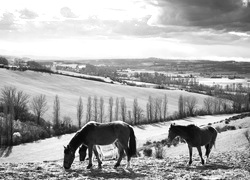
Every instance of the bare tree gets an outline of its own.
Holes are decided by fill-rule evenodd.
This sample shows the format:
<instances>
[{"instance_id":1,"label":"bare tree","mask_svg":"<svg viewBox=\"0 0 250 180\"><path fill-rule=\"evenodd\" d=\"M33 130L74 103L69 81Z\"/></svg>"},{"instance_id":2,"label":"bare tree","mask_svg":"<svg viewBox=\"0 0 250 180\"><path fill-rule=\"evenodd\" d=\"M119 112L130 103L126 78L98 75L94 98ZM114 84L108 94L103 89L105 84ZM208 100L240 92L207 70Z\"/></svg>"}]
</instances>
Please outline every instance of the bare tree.
<instances>
[{"instance_id":1,"label":"bare tree","mask_svg":"<svg viewBox=\"0 0 250 180\"><path fill-rule=\"evenodd\" d=\"M140 124L142 119L143 119L143 109L142 108L138 106L137 115L137 120L138 124Z\"/></svg>"},{"instance_id":2,"label":"bare tree","mask_svg":"<svg viewBox=\"0 0 250 180\"><path fill-rule=\"evenodd\" d=\"M133 104L133 110L134 124L138 124L137 119L138 121L138 115L139 107L138 103L137 98L135 98Z\"/></svg>"},{"instance_id":3,"label":"bare tree","mask_svg":"<svg viewBox=\"0 0 250 180\"><path fill-rule=\"evenodd\" d=\"M146 113L148 124L150 121L150 106L148 102L146 105Z\"/></svg>"},{"instance_id":4,"label":"bare tree","mask_svg":"<svg viewBox=\"0 0 250 180\"><path fill-rule=\"evenodd\" d=\"M119 99L117 96L116 101L115 114L115 120L119 120Z\"/></svg>"},{"instance_id":5,"label":"bare tree","mask_svg":"<svg viewBox=\"0 0 250 180\"><path fill-rule=\"evenodd\" d=\"M15 115L15 119L21 119L21 115L23 112L27 112L28 110L29 95L25 93L22 91L17 91L16 96L15 94L14 105Z\"/></svg>"},{"instance_id":6,"label":"bare tree","mask_svg":"<svg viewBox=\"0 0 250 180\"><path fill-rule=\"evenodd\" d=\"M102 124L104 117L104 100L102 96L100 99L99 108L99 110L100 114L99 112L100 117L100 121Z\"/></svg>"},{"instance_id":7,"label":"bare tree","mask_svg":"<svg viewBox=\"0 0 250 180\"><path fill-rule=\"evenodd\" d=\"M54 125L57 129L58 128L60 123L60 101L58 95L55 96L55 97L53 109L53 113Z\"/></svg>"},{"instance_id":8,"label":"bare tree","mask_svg":"<svg viewBox=\"0 0 250 180\"><path fill-rule=\"evenodd\" d=\"M147 110L148 108L148 113L149 121L151 121L152 123L153 119L154 110L153 101L153 100L151 96L149 96L148 101L148 106Z\"/></svg>"},{"instance_id":9,"label":"bare tree","mask_svg":"<svg viewBox=\"0 0 250 180\"><path fill-rule=\"evenodd\" d=\"M28 103L29 95L26 94L22 91L17 91L17 89L15 87L11 86L5 86L1 91L1 101L6 105L7 109L7 114L9 114L11 109L10 110L10 106L11 102L14 108L14 115L13 119L21 119L21 115L26 112L28 111Z\"/></svg>"},{"instance_id":10,"label":"bare tree","mask_svg":"<svg viewBox=\"0 0 250 180\"><path fill-rule=\"evenodd\" d=\"M194 116L194 112L196 107L198 103L198 101L196 97L194 96L189 96L185 98L188 111L188 113L190 116Z\"/></svg>"},{"instance_id":11,"label":"bare tree","mask_svg":"<svg viewBox=\"0 0 250 180\"><path fill-rule=\"evenodd\" d=\"M127 111L126 102L124 97L122 97L120 103L121 109L121 113L122 121L126 122L124 121L126 121L126 117Z\"/></svg>"},{"instance_id":12,"label":"bare tree","mask_svg":"<svg viewBox=\"0 0 250 180\"><path fill-rule=\"evenodd\" d=\"M83 104L81 96L78 101L77 108L77 117L79 129L80 129L82 125L81 122L83 115Z\"/></svg>"},{"instance_id":13,"label":"bare tree","mask_svg":"<svg viewBox=\"0 0 250 180\"><path fill-rule=\"evenodd\" d=\"M155 112L156 120L160 120L161 122L162 116L162 99L160 98L156 98L155 101L155 109L156 107Z\"/></svg>"},{"instance_id":14,"label":"bare tree","mask_svg":"<svg viewBox=\"0 0 250 180\"><path fill-rule=\"evenodd\" d=\"M110 97L109 100L109 117L111 123L113 119L113 97Z\"/></svg>"},{"instance_id":15,"label":"bare tree","mask_svg":"<svg viewBox=\"0 0 250 180\"><path fill-rule=\"evenodd\" d=\"M40 118L42 118L42 117L48 109L46 98L46 96L42 94L34 97L33 98L31 101L30 105L31 109L33 112L37 117L37 124L40 124Z\"/></svg>"},{"instance_id":16,"label":"bare tree","mask_svg":"<svg viewBox=\"0 0 250 180\"><path fill-rule=\"evenodd\" d=\"M91 120L92 116L92 100L90 95L88 98L87 107L86 118L86 122L92 121Z\"/></svg>"},{"instance_id":17,"label":"bare tree","mask_svg":"<svg viewBox=\"0 0 250 180\"><path fill-rule=\"evenodd\" d=\"M1 91L1 97L0 101L2 102L4 107L3 108L5 116L5 133L7 141L7 145L12 145L13 139L13 122L15 115L14 108L15 102L16 88L11 86L5 86Z\"/></svg>"},{"instance_id":18,"label":"bare tree","mask_svg":"<svg viewBox=\"0 0 250 180\"><path fill-rule=\"evenodd\" d=\"M205 111L209 114L212 114L213 100L214 99L210 97L206 97L208 98L205 98L203 102Z\"/></svg>"},{"instance_id":19,"label":"bare tree","mask_svg":"<svg viewBox=\"0 0 250 180\"><path fill-rule=\"evenodd\" d=\"M128 120L129 122L127 123L132 124L132 114L131 110L128 110Z\"/></svg>"},{"instance_id":20,"label":"bare tree","mask_svg":"<svg viewBox=\"0 0 250 180\"><path fill-rule=\"evenodd\" d=\"M97 123L98 119L98 101L97 96L94 96L94 103L93 101L94 109L94 119Z\"/></svg>"},{"instance_id":21,"label":"bare tree","mask_svg":"<svg viewBox=\"0 0 250 180\"><path fill-rule=\"evenodd\" d=\"M65 127L70 128L71 127L72 121L70 117L68 116L64 116L63 119L63 124Z\"/></svg>"},{"instance_id":22,"label":"bare tree","mask_svg":"<svg viewBox=\"0 0 250 180\"><path fill-rule=\"evenodd\" d=\"M179 113L179 117L182 118L184 117L185 110L184 109L184 103L183 96L181 95L179 96L178 105Z\"/></svg>"},{"instance_id":23,"label":"bare tree","mask_svg":"<svg viewBox=\"0 0 250 180\"><path fill-rule=\"evenodd\" d=\"M164 96L163 105L163 119L166 120L167 116L167 109L168 101L166 93Z\"/></svg>"}]
</instances>

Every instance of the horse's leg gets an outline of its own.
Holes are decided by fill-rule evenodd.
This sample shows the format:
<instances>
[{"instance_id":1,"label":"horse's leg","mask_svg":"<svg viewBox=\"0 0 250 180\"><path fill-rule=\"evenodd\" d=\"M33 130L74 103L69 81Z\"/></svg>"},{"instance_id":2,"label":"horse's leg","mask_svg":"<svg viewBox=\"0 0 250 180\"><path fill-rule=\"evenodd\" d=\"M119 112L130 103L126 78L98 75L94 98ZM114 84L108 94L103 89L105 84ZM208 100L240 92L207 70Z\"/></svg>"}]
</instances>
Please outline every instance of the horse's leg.
<instances>
[{"instance_id":1,"label":"horse's leg","mask_svg":"<svg viewBox=\"0 0 250 180\"><path fill-rule=\"evenodd\" d=\"M131 167L130 166L131 155L129 155L128 149L129 151L127 144L129 143L125 143L124 145L123 143L123 148L124 148L122 156L123 155L125 150L127 157L127 166L126 167L127 169Z\"/></svg>"},{"instance_id":2,"label":"horse's leg","mask_svg":"<svg viewBox=\"0 0 250 180\"><path fill-rule=\"evenodd\" d=\"M87 167L87 169L90 169L92 166L92 155L93 145L89 145L88 148L89 159L89 163Z\"/></svg>"},{"instance_id":3,"label":"horse's leg","mask_svg":"<svg viewBox=\"0 0 250 180\"><path fill-rule=\"evenodd\" d=\"M204 165L204 160L202 156L201 146L198 146L197 149L199 153L199 157L200 155L202 165Z\"/></svg>"},{"instance_id":4,"label":"horse's leg","mask_svg":"<svg viewBox=\"0 0 250 180\"><path fill-rule=\"evenodd\" d=\"M104 158L103 152L100 146L97 146L99 151L98 154L99 152L99 156L100 160L103 160Z\"/></svg>"},{"instance_id":5,"label":"horse's leg","mask_svg":"<svg viewBox=\"0 0 250 180\"><path fill-rule=\"evenodd\" d=\"M211 144L210 143L205 146L206 150L206 154L207 158L206 162L208 162L209 155L211 151Z\"/></svg>"},{"instance_id":6,"label":"horse's leg","mask_svg":"<svg viewBox=\"0 0 250 180\"><path fill-rule=\"evenodd\" d=\"M211 147L210 143L205 146L206 150L206 154L205 154L207 158L206 159L206 163L208 163L209 155L211 151Z\"/></svg>"},{"instance_id":7,"label":"horse's leg","mask_svg":"<svg viewBox=\"0 0 250 180\"><path fill-rule=\"evenodd\" d=\"M99 146L95 145L93 148L93 150L98 162L98 168L101 168L102 166L102 161L100 159L99 154L97 148L101 148ZM101 153L101 152L100 151L100 153Z\"/></svg>"},{"instance_id":8,"label":"horse's leg","mask_svg":"<svg viewBox=\"0 0 250 180\"><path fill-rule=\"evenodd\" d=\"M189 151L189 165L193 164L192 163L192 146L190 145L188 145Z\"/></svg>"},{"instance_id":9,"label":"horse's leg","mask_svg":"<svg viewBox=\"0 0 250 180\"><path fill-rule=\"evenodd\" d=\"M117 159L118 157L118 153L119 143L116 141L117 142L113 143L113 150L112 159Z\"/></svg>"},{"instance_id":10,"label":"horse's leg","mask_svg":"<svg viewBox=\"0 0 250 180\"><path fill-rule=\"evenodd\" d=\"M116 147L118 147L119 156L117 162L114 167L114 168L118 168L116 167L120 166L120 163L122 159L124 152L123 146L120 144Z\"/></svg>"},{"instance_id":11,"label":"horse's leg","mask_svg":"<svg viewBox=\"0 0 250 180\"><path fill-rule=\"evenodd\" d=\"M123 155L125 150L127 157L127 166L126 167L127 169L130 168L130 164L131 156L128 151L129 151L128 142L129 138L125 139L127 138L122 137L120 140L121 144L123 148L123 150L122 155L120 152L120 156L124 156ZM123 157L119 157L121 158Z\"/></svg>"}]
</instances>

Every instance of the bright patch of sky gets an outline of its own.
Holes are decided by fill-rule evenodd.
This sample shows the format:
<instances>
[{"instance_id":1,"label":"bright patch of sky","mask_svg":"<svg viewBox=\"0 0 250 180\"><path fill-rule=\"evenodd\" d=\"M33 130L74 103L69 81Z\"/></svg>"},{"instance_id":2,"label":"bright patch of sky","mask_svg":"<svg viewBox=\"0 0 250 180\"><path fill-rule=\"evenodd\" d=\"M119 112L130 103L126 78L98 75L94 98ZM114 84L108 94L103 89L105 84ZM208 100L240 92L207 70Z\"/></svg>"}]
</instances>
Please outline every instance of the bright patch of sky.
<instances>
[{"instance_id":1,"label":"bright patch of sky","mask_svg":"<svg viewBox=\"0 0 250 180\"><path fill-rule=\"evenodd\" d=\"M107 58L147 58L147 57L192 59L237 60L250 60L250 52L247 47L250 47L250 8L247 1L237 0L149 0L71 0L10 0L1 2L0 11L0 55L7 55L24 56L40 58L80 58L84 59Z\"/></svg>"}]
</instances>

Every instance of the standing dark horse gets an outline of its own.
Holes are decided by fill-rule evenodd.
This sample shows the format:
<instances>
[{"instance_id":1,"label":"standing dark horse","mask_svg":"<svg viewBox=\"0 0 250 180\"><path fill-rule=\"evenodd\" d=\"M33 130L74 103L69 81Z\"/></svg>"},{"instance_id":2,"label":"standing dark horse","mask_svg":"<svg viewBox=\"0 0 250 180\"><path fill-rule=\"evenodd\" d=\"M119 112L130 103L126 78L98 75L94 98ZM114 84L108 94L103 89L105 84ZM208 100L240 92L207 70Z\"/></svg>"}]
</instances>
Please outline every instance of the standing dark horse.
<instances>
[{"instance_id":1,"label":"standing dark horse","mask_svg":"<svg viewBox=\"0 0 250 180\"><path fill-rule=\"evenodd\" d=\"M114 143L116 140L120 144L119 155L117 162L114 167L117 168L120 164L125 149L127 157L127 167L131 166L130 165L130 160L133 155L136 155L136 140L133 128L128 124L122 121L118 121L107 123L99 123L91 121L84 126L76 133L67 146L64 150L64 168L69 170L74 160L75 156L75 152L80 145L83 144L88 147L89 159L89 163L87 167L88 169L92 167L92 151L94 145L108 145ZM101 161L98 161L99 167L101 167Z\"/></svg>"},{"instance_id":2,"label":"standing dark horse","mask_svg":"<svg viewBox=\"0 0 250 180\"><path fill-rule=\"evenodd\" d=\"M206 154L207 158L208 158L211 151L213 145L215 145L216 138L217 136L217 132L214 128L210 126L205 126L207 127L200 128L194 125L183 126L179 125L175 125L171 124L169 131L168 139L172 142L172 141L176 136L180 136L182 138L186 141L188 145L190 158L189 163L190 166L192 163L192 147L196 147L199 153L199 155L201 159L201 162L204 166L204 160L202 156L201 146L205 146L206 150Z\"/></svg>"}]
</instances>

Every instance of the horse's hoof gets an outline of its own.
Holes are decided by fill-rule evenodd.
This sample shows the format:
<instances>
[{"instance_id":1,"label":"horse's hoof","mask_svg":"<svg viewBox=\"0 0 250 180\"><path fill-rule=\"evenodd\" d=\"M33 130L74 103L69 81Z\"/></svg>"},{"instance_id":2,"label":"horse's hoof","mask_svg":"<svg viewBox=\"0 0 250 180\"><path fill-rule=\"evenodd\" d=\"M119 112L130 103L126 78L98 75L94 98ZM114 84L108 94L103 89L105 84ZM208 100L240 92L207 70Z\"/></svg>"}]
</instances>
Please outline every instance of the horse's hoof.
<instances>
[{"instance_id":1,"label":"horse's hoof","mask_svg":"<svg viewBox=\"0 0 250 180\"><path fill-rule=\"evenodd\" d=\"M131 169L131 166L126 166L126 169L129 169L127 170Z\"/></svg>"},{"instance_id":2,"label":"horse's hoof","mask_svg":"<svg viewBox=\"0 0 250 180\"><path fill-rule=\"evenodd\" d=\"M101 169L102 169L102 163L100 164L98 164L98 168Z\"/></svg>"},{"instance_id":3,"label":"horse's hoof","mask_svg":"<svg viewBox=\"0 0 250 180\"><path fill-rule=\"evenodd\" d=\"M87 169L91 169L92 168L92 164L90 165L89 166L88 164Z\"/></svg>"}]
</instances>

